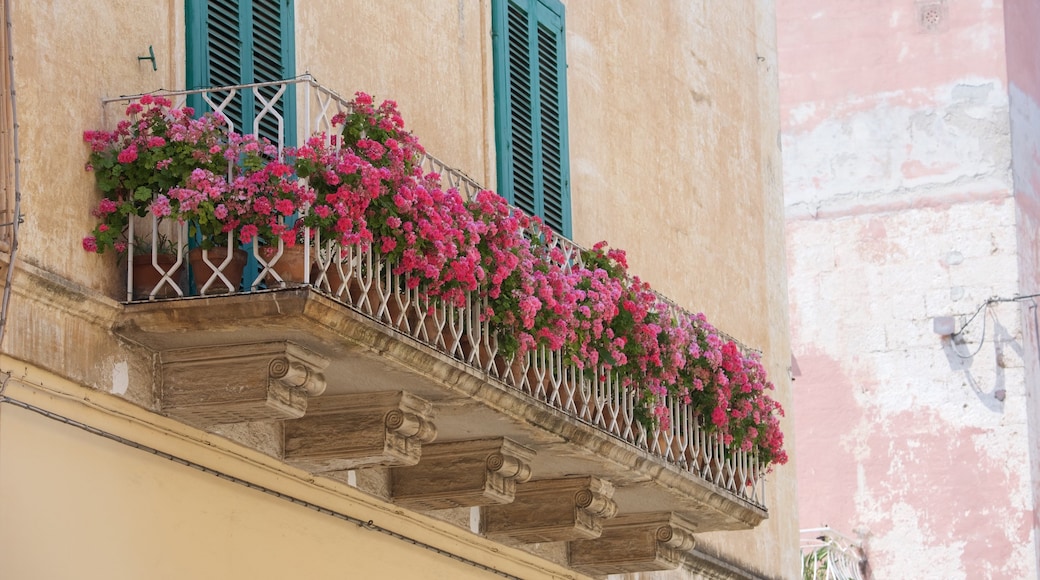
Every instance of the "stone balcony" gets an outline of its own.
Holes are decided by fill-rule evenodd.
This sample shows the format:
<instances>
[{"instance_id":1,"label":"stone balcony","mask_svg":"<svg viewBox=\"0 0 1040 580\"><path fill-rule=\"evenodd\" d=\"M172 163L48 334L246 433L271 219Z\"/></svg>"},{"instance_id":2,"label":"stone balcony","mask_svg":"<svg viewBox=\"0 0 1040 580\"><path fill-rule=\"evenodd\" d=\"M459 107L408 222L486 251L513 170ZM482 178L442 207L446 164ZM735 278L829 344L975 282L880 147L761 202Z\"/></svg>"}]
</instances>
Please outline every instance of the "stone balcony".
<instances>
[{"instance_id":1,"label":"stone balcony","mask_svg":"<svg viewBox=\"0 0 1040 580\"><path fill-rule=\"evenodd\" d=\"M387 499L420 512L480 506L482 534L516 544L567 542L571 567L594 575L674 568L694 545L693 533L753 528L766 517L763 476L755 456L727 448L701 427L690 411L674 404L669 428L648 430L634 419L634 399L611 372L589 378L563 364L563 354L543 349L515 359L499 353L496 338L478 318L479 303L460 307L433 302L400 285L394 270L370 249L320 247L309 249L303 278L296 283L273 273L278 257L264 262L243 293L230 286L223 295L191 296L179 284L173 298L158 299L158 291L135 297L130 267L127 300L114 332L155 352L162 413L200 428L218 430L230 424L264 425L273 438L263 450L318 476L348 479L356 470L379 469L387 473ZM291 83L308 113L307 130L328 130L328 120L345 102L307 77ZM430 156L424 163L467 196L480 187ZM263 86L210 89L203 94L214 109L236 91L259 90ZM577 260L577 246L560 239L562 249ZM335 264L323 258L332 254L347 256Z\"/></svg>"}]
</instances>

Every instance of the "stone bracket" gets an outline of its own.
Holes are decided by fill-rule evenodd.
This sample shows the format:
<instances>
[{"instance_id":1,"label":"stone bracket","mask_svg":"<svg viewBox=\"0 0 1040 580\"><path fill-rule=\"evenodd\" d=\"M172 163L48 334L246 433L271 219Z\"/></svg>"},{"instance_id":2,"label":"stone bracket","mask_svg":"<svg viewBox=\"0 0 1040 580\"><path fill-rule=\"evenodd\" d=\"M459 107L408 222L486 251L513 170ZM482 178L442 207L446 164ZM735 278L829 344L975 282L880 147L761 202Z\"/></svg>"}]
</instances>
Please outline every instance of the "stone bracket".
<instances>
[{"instance_id":1,"label":"stone bracket","mask_svg":"<svg viewBox=\"0 0 1040 580\"><path fill-rule=\"evenodd\" d=\"M487 536L493 538L507 538L524 543L565 541L599 537L602 531L602 522L617 515L617 506L612 499L614 488L610 482L593 476L583 476L533 481L518 485L514 501L508 505L490 506L484 510L484 530Z\"/></svg>"},{"instance_id":2,"label":"stone bracket","mask_svg":"<svg viewBox=\"0 0 1040 580\"><path fill-rule=\"evenodd\" d=\"M369 467L415 465L419 460L424 444L433 441L436 435L436 429L433 423L433 405L423 399L405 392L378 392L323 397L314 401L304 417L284 422L284 460L316 474Z\"/></svg>"},{"instance_id":3,"label":"stone bracket","mask_svg":"<svg viewBox=\"0 0 1040 580\"><path fill-rule=\"evenodd\" d=\"M568 556L571 567L591 575L605 575L676 569L681 564L686 553L693 549L695 524L673 512L626 514L604 523L602 535L598 539L571 541L568 546Z\"/></svg>"},{"instance_id":4,"label":"stone bracket","mask_svg":"<svg viewBox=\"0 0 1040 580\"><path fill-rule=\"evenodd\" d=\"M505 438L494 438L477 440L437 443L425 446L419 465L392 469L392 489L393 503L421 511L500 504L513 501L517 483L527 481L531 475L530 462L534 456L534 451Z\"/></svg>"},{"instance_id":5,"label":"stone bracket","mask_svg":"<svg viewBox=\"0 0 1040 580\"><path fill-rule=\"evenodd\" d=\"M280 341L264 343L193 347L160 352L161 392L161 406L164 413L190 424L204 427L216 424L277 420L302 416L307 410L308 398L324 393L326 382L322 372L329 363L329 359L291 342Z\"/></svg>"}]
</instances>

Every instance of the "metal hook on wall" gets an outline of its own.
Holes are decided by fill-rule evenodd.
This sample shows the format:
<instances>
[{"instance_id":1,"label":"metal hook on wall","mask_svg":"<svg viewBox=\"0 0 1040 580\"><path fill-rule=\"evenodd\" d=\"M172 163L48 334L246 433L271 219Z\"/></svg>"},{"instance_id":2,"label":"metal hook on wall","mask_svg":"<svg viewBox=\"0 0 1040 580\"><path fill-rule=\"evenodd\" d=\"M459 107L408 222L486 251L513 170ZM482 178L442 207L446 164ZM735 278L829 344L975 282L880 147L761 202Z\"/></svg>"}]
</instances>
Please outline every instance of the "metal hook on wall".
<instances>
[{"instance_id":1,"label":"metal hook on wall","mask_svg":"<svg viewBox=\"0 0 1040 580\"><path fill-rule=\"evenodd\" d=\"M153 71L157 71L157 64L152 44L148 48L149 56L137 56L138 61L151 61Z\"/></svg>"}]
</instances>

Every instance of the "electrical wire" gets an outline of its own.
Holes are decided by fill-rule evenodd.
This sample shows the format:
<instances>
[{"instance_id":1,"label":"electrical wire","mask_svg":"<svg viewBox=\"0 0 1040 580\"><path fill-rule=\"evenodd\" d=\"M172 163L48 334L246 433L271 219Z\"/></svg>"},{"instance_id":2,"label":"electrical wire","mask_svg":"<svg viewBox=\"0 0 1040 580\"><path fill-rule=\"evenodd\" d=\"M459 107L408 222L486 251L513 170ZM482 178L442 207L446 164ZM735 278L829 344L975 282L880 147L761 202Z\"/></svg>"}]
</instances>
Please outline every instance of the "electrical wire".
<instances>
[{"instance_id":1,"label":"electrical wire","mask_svg":"<svg viewBox=\"0 0 1040 580\"><path fill-rule=\"evenodd\" d=\"M956 337L962 334L981 312L988 309L991 305L999 303L1017 302L1027 300L1031 300L1035 306L1035 298L1040 296L1040 292L1026 295L1016 296L1010 298L1006 298L994 296L983 302L959 329L951 335L952 351L959 357L963 359L968 359L972 358L980 352L985 342L986 330L985 318L984 316L981 336L979 340L978 346L975 351L968 355L961 354L957 348Z\"/></svg>"},{"instance_id":2,"label":"electrical wire","mask_svg":"<svg viewBox=\"0 0 1040 580\"><path fill-rule=\"evenodd\" d=\"M978 313L984 309L988 310L989 302L987 301L978 309L959 331L951 335L952 352L962 359L971 359L979 353L984 345L986 333L986 328L985 319L983 319L982 330L981 336L977 347L974 352L968 355L961 354L957 347L957 342L955 339L978 314Z\"/></svg>"}]
</instances>

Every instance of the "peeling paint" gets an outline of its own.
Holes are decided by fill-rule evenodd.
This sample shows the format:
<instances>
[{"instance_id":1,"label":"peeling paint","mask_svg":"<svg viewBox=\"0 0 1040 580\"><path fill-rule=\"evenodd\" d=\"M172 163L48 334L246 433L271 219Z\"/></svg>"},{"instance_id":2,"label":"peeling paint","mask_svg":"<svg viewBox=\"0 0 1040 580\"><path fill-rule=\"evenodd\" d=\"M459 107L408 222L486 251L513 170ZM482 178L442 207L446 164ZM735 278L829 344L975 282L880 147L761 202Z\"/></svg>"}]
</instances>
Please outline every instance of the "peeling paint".
<instances>
[{"instance_id":1,"label":"peeling paint","mask_svg":"<svg viewBox=\"0 0 1040 580\"><path fill-rule=\"evenodd\" d=\"M818 352L798 353L799 364L815 369L817 380L805 383L800 379L795 383L793 415L819 417L819 421L795 421L796 456L800 459L797 464L797 477L799 481L830 481L832 485L816 487L808 499L804 493L800 499L800 522L803 527L817 527L826 525L851 532L856 522L854 499L848 491L857 487L856 478L856 441L845 438L847 427L862 421L862 414L852 395L852 381L843 374L840 362Z\"/></svg>"},{"instance_id":2,"label":"peeling paint","mask_svg":"<svg viewBox=\"0 0 1040 580\"><path fill-rule=\"evenodd\" d=\"M112 372L112 385L109 393L119 395L124 395L127 391L129 387L129 368L127 362L120 362L113 365Z\"/></svg>"},{"instance_id":3,"label":"peeling paint","mask_svg":"<svg viewBox=\"0 0 1040 580\"><path fill-rule=\"evenodd\" d=\"M782 136L787 203L817 205L844 196L868 194L881 195L887 192L909 192L914 189L959 184L986 189L1005 184L1010 163L1010 135L1007 121L1008 101L998 78L980 86L978 80L967 80L937 88L935 103L918 106L896 105L886 101L866 110L838 113L810 128L788 126Z\"/></svg>"},{"instance_id":4,"label":"peeling paint","mask_svg":"<svg viewBox=\"0 0 1040 580\"><path fill-rule=\"evenodd\" d=\"M931 562L932 569L944 569L952 561L962 562L964 578L988 578L999 572L1008 578L1026 578L1029 568L1016 562L1028 560L1031 510L1025 510L1018 500L1028 488L1017 473L1006 468L1005 449L980 447L974 442L987 431L979 427L963 427L946 421L933 412L925 410L873 417L869 421L874 427L869 446L875 452L867 466L866 480L876 482L874 486L857 491L857 503L879 507L861 511L862 525L868 526L872 536L867 544L915 545L916 557ZM888 556L901 564L906 556L901 550L898 556ZM906 518L912 516L912 526L906 521L899 521L899 512ZM950 559L950 547L958 550L955 560ZM892 511L885 506L900 506Z\"/></svg>"},{"instance_id":5,"label":"peeling paint","mask_svg":"<svg viewBox=\"0 0 1040 580\"><path fill-rule=\"evenodd\" d=\"M1040 566L1037 507L1040 496L1040 332L1029 303L996 303L970 318L988 298L1040 292L1040 44L1040 4L1023 0L946 2L941 27L921 30L915 3L885 0L867 5L853 0L793 0L778 5L783 149L792 343L801 371L793 390L801 526L830 525L864 542L873 578L1037 579ZM934 333L931 318L951 315L965 331L954 340ZM825 8L824 18L810 17Z\"/></svg>"}]
</instances>

